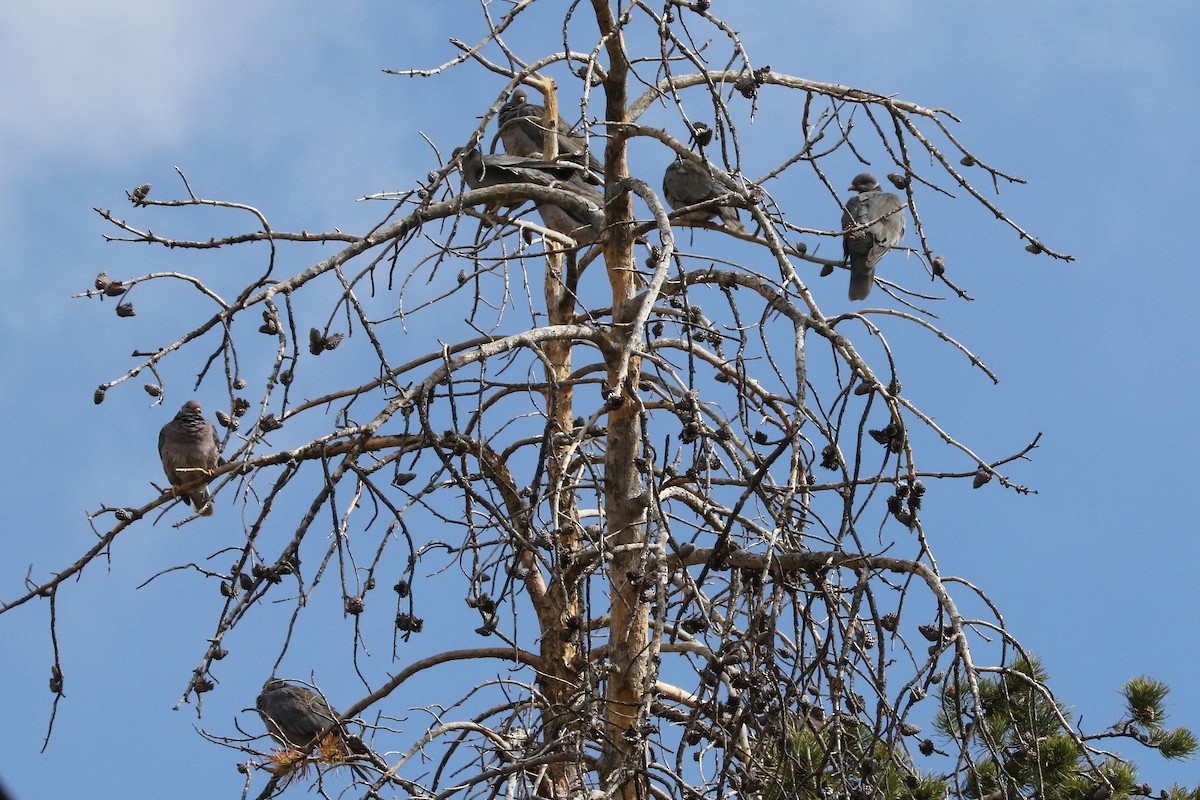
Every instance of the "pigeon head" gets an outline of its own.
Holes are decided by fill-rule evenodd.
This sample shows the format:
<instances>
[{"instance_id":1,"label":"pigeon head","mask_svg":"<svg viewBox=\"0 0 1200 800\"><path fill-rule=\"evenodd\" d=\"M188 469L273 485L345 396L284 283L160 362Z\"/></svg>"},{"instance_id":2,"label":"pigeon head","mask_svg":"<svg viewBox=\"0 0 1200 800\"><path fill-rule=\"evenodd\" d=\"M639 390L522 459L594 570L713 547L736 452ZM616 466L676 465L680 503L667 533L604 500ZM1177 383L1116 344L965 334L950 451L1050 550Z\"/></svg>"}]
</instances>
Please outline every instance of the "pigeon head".
<instances>
[{"instance_id":1,"label":"pigeon head","mask_svg":"<svg viewBox=\"0 0 1200 800\"><path fill-rule=\"evenodd\" d=\"M457 147L452 152L450 161L459 160L460 168L467 172L474 172L477 178L482 171L482 157L478 150L474 147L468 148ZM467 183L472 183L469 179Z\"/></svg>"},{"instance_id":2,"label":"pigeon head","mask_svg":"<svg viewBox=\"0 0 1200 800\"><path fill-rule=\"evenodd\" d=\"M849 190L857 192L875 191L881 189L877 180L872 174L866 173L862 173L854 177Z\"/></svg>"},{"instance_id":3,"label":"pigeon head","mask_svg":"<svg viewBox=\"0 0 1200 800\"><path fill-rule=\"evenodd\" d=\"M526 90L523 88L517 88L512 94L508 102L508 105L513 106L518 106L526 104L528 98Z\"/></svg>"},{"instance_id":4,"label":"pigeon head","mask_svg":"<svg viewBox=\"0 0 1200 800\"><path fill-rule=\"evenodd\" d=\"M181 414L200 414L202 410L200 404L197 400L193 399L184 403L180 411Z\"/></svg>"},{"instance_id":5,"label":"pigeon head","mask_svg":"<svg viewBox=\"0 0 1200 800\"><path fill-rule=\"evenodd\" d=\"M262 688L262 693L266 693L284 688L288 685L286 682L277 678L269 678L264 684Z\"/></svg>"}]
</instances>

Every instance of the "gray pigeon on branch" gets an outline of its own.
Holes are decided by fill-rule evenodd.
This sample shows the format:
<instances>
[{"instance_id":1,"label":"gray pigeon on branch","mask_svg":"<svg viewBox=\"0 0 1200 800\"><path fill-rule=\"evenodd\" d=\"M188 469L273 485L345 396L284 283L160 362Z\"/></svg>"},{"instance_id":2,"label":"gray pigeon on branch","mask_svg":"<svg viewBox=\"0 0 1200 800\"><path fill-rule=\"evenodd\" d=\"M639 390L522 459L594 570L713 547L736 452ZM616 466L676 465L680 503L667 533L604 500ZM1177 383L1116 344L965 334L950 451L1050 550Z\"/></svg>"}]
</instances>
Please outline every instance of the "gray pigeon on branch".
<instances>
[{"instance_id":1,"label":"gray pigeon on branch","mask_svg":"<svg viewBox=\"0 0 1200 800\"><path fill-rule=\"evenodd\" d=\"M676 159L667 167L663 177L663 194L672 209L677 209L706 202L728 194L729 190L713 177L706 166L677 155ZM742 234L747 232L739 219L737 210L735 206L711 204L707 207L683 214L678 219L691 223L705 223L718 216L721 225L731 232Z\"/></svg>"},{"instance_id":2,"label":"gray pigeon on branch","mask_svg":"<svg viewBox=\"0 0 1200 800\"><path fill-rule=\"evenodd\" d=\"M539 152L528 158L510 155L481 154L474 148L463 153L456 150L464 180L472 188L484 188L497 185L526 183L569 191L578 198L578 202L557 204L542 200L534 201L546 227L571 237L580 245L592 244L599 237L604 225L604 197L595 189L585 183L581 176L582 168L575 164L541 161Z\"/></svg>"},{"instance_id":3,"label":"gray pigeon on branch","mask_svg":"<svg viewBox=\"0 0 1200 800\"><path fill-rule=\"evenodd\" d=\"M219 442L214 426L203 417L200 404L195 400L189 400L182 407L175 417L160 429L158 444L160 457L173 494L178 494L177 490L180 486L193 483L200 478L210 478L219 463ZM198 514L208 516L213 515L213 507L207 485L203 484L182 495L184 502L195 507Z\"/></svg>"},{"instance_id":4,"label":"gray pigeon on branch","mask_svg":"<svg viewBox=\"0 0 1200 800\"><path fill-rule=\"evenodd\" d=\"M599 238L605 226L604 196L577 177L559 187L569 190L578 197L578 202L570 204L558 204L546 202L538 202L537 207L546 227L573 238L579 247L595 243Z\"/></svg>"},{"instance_id":5,"label":"gray pigeon on branch","mask_svg":"<svg viewBox=\"0 0 1200 800\"><path fill-rule=\"evenodd\" d=\"M339 716L322 696L305 687L290 684L278 679L269 679L256 699L256 709L271 736L282 745L294 749L302 749L309 746L320 733L332 731L340 732L337 723Z\"/></svg>"},{"instance_id":6,"label":"gray pigeon on branch","mask_svg":"<svg viewBox=\"0 0 1200 800\"><path fill-rule=\"evenodd\" d=\"M545 151L545 106L529 103L525 89L519 87L501 107L497 116L499 135L507 153L514 156L536 156L540 158ZM560 116L557 120L557 150L560 158L585 165L583 155L586 150L586 141L580 136L572 132L571 127ZM604 166L589 153L586 162L586 168L602 176ZM584 179L595 184L600 182L584 173Z\"/></svg>"},{"instance_id":7,"label":"gray pigeon on branch","mask_svg":"<svg viewBox=\"0 0 1200 800\"><path fill-rule=\"evenodd\" d=\"M873 286L875 270L878 262L904 236L906 224L904 201L895 194L882 191L878 182L872 174L862 173L853 178L850 190L858 193L846 202L842 222L843 231L857 225L865 227L844 233L844 256L849 262L850 273L849 300L863 300L868 296Z\"/></svg>"},{"instance_id":8,"label":"gray pigeon on branch","mask_svg":"<svg viewBox=\"0 0 1200 800\"><path fill-rule=\"evenodd\" d=\"M372 753L359 737L349 734L338 721L340 716L321 695L305 687L272 678L266 682L256 700L256 709L271 737L288 749L301 751L316 743L328 755L328 737L333 736L335 759L340 760L351 754L368 756ZM324 731L323 742L315 741Z\"/></svg>"},{"instance_id":9,"label":"gray pigeon on branch","mask_svg":"<svg viewBox=\"0 0 1200 800\"><path fill-rule=\"evenodd\" d=\"M564 162L547 162L540 159L540 153L535 153L532 157L497 154L484 155L473 148L464 152L457 148L453 153L453 157L461 157L460 170L467 185L474 189L490 187L510 183L530 183L545 186L572 181L583 169L577 165Z\"/></svg>"}]
</instances>

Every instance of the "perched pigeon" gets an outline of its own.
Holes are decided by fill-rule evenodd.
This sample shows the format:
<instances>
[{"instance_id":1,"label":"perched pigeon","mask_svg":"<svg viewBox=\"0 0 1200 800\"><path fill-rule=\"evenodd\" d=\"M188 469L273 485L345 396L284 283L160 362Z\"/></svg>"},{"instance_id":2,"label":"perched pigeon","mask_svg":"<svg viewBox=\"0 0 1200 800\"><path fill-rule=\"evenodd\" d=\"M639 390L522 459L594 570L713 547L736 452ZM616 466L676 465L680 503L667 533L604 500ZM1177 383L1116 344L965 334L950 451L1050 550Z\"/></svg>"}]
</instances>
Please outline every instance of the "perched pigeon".
<instances>
[{"instance_id":1,"label":"perched pigeon","mask_svg":"<svg viewBox=\"0 0 1200 800\"><path fill-rule=\"evenodd\" d=\"M879 183L872 174L862 173L853 179L850 190L859 193L847 200L842 220L843 230L855 225L867 226L844 234L844 255L849 261L850 269L849 300L864 300L872 290L876 265L883 256L904 237L906 223L903 200L895 194L881 191Z\"/></svg>"},{"instance_id":2,"label":"perched pigeon","mask_svg":"<svg viewBox=\"0 0 1200 800\"><path fill-rule=\"evenodd\" d=\"M510 155L484 155L473 149L462 153L455 151L456 157L461 155L460 166L465 182L474 189L512 183L526 183L569 190L580 198L580 205L560 205L537 201L536 205L546 227L572 237L580 245L590 244L598 238L604 224L604 197L595 189L585 183L580 175L582 170L579 166L567 163L541 161L539 153L527 158Z\"/></svg>"},{"instance_id":3,"label":"perched pigeon","mask_svg":"<svg viewBox=\"0 0 1200 800\"><path fill-rule=\"evenodd\" d=\"M256 708L270 735L281 744L297 749L308 746L317 735L334 727L339 715L335 712L324 698L305 687L293 685L277 679L270 679L264 685L256 700Z\"/></svg>"},{"instance_id":4,"label":"perched pigeon","mask_svg":"<svg viewBox=\"0 0 1200 800\"><path fill-rule=\"evenodd\" d=\"M163 467L174 493L176 488L210 475L219 464L219 442L214 426L203 417L200 404L194 400L189 400L182 407L175 417L160 429L158 448ZM214 514L211 496L205 484L183 495L184 502L194 506L200 515L207 516Z\"/></svg>"},{"instance_id":5,"label":"perched pigeon","mask_svg":"<svg viewBox=\"0 0 1200 800\"><path fill-rule=\"evenodd\" d=\"M319 734L331 731L346 744L351 752L362 754L368 752L364 744L356 737L347 735L337 722L340 715L318 694L303 686L289 684L281 680L272 678L266 682L256 700L256 709L271 736L283 746L298 750L308 747Z\"/></svg>"},{"instance_id":6,"label":"perched pigeon","mask_svg":"<svg viewBox=\"0 0 1200 800\"><path fill-rule=\"evenodd\" d=\"M546 227L573 238L579 246L590 245L598 240L603 230L605 222L604 203L604 196L577 177L559 186L571 191L578 196L582 202L578 205L560 205L549 203L538 203L537 207Z\"/></svg>"},{"instance_id":7,"label":"perched pigeon","mask_svg":"<svg viewBox=\"0 0 1200 800\"><path fill-rule=\"evenodd\" d=\"M547 186L562 182L568 182L582 171L578 165L560 162L547 162L540 159L540 152L530 157L496 154L484 155L474 148L464 152L457 148L453 153L453 157L461 157L460 170L467 185L474 189L490 187L508 183L530 183Z\"/></svg>"},{"instance_id":8,"label":"perched pigeon","mask_svg":"<svg viewBox=\"0 0 1200 800\"><path fill-rule=\"evenodd\" d=\"M507 153L516 156L532 156L536 154L540 158L545 149L544 106L529 103L525 89L518 87L499 110L497 120L499 135ZM583 164L583 154L586 148L585 140L572 132L566 121L559 117L557 121L557 149L560 157ZM598 174L603 174L603 165L589 153L586 164L588 169Z\"/></svg>"},{"instance_id":9,"label":"perched pigeon","mask_svg":"<svg viewBox=\"0 0 1200 800\"><path fill-rule=\"evenodd\" d=\"M700 203L728 194L726 187L715 179L706 167L680 155L667 168L663 177L663 193L672 210ZM720 223L729 231L744 234L746 230L740 221L735 207L727 205L710 205L709 207L686 213L678 219L693 223L704 223L719 215Z\"/></svg>"}]
</instances>

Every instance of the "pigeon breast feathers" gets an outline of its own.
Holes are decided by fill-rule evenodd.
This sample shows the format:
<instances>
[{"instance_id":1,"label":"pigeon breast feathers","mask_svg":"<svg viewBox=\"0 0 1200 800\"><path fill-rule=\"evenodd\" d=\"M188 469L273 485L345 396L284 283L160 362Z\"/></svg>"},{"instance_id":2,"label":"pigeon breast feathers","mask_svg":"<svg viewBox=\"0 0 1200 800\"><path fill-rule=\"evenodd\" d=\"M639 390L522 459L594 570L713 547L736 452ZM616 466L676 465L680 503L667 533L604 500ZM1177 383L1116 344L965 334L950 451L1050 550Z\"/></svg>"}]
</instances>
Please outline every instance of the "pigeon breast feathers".
<instances>
[{"instance_id":1,"label":"pigeon breast feathers","mask_svg":"<svg viewBox=\"0 0 1200 800\"><path fill-rule=\"evenodd\" d=\"M195 400L188 400L174 418L161 428L158 441L159 454L166 475L173 489L211 475L220 462L219 441L214 426L204 417L199 403ZM184 502L193 506L200 515L208 516L214 513L210 494L206 485L202 485L182 495Z\"/></svg>"}]
</instances>

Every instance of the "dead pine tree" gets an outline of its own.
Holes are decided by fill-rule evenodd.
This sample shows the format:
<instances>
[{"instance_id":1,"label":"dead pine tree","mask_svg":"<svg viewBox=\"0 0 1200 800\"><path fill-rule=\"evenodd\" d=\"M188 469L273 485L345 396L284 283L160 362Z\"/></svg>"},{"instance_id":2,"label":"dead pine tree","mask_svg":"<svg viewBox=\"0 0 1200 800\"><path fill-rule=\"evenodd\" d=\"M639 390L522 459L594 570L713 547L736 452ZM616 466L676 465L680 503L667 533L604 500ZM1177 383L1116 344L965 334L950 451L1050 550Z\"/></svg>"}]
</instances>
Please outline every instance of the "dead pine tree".
<instances>
[{"instance_id":1,"label":"dead pine tree","mask_svg":"<svg viewBox=\"0 0 1200 800\"><path fill-rule=\"evenodd\" d=\"M96 391L97 402L151 371L155 397L200 388L229 402L217 415L225 460L208 483L223 528L214 544L212 627L182 697L199 704L208 690L258 692L218 681L229 637L253 630L255 646L228 655L263 661L265 679L287 665L293 635L330 599L344 609L343 651L315 671L343 714L319 716L340 737L363 735L353 763L303 752L323 787L344 779L352 796L511 798L709 798L777 792L782 779L840 796L896 797L893 782L969 787L982 759L1001 764L1001 744L972 728L932 744L922 731L941 710L924 700L952 684L964 715L982 718L980 680L1016 664L1022 647L980 589L940 573L921 509L937 502L969 502L955 485L1025 493L1009 470L1037 445L1019 441L1007 453L981 453L907 396L887 335L901 325L932 331L928 340L994 380L987 367L929 309L968 297L920 217L922 203L949 200L1011 230L1048 264L1067 260L1000 211L973 181L1002 186L1021 182L961 144L954 115L909 100L783 74L758 61L708 2L614 3L593 0L554 20L536 3L514 3L501 19L480 4L489 32L440 66L397 73L445 83L492 81L493 103L466 116L454 141L429 141L429 177L406 192L374 195L381 219L366 233L277 230L266 211L195 195L181 172L179 192L140 187L129 194L136 209L238 208L251 224L193 241L104 210L115 240L212 253L269 242L261 273L155 274L98 280L87 296L162 298L198 289L212 305ZM153 524L171 498L157 495L143 504L107 504L92 515L98 545L3 610L58 592L128 526ZM242 738L206 719L210 738L268 768L269 743L248 715ZM855 246L874 260L873 306L847 304L848 255ZM783 137L755 125L758 110L783 104L797 110L801 124ZM850 202L864 172L875 174L897 202ZM275 249L316 246L302 268L285 275ZM357 703L336 686L338 665L368 688ZM284 790L278 775L250 770L261 798ZM796 217L797 197L822 199L822 219ZM518 31L545 51L517 52ZM1063 728L1082 749L1090 746L1063 718Z\"/></svg>"}]
</instances>

